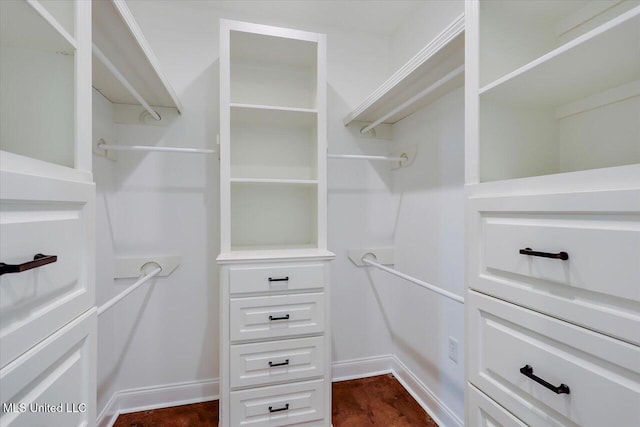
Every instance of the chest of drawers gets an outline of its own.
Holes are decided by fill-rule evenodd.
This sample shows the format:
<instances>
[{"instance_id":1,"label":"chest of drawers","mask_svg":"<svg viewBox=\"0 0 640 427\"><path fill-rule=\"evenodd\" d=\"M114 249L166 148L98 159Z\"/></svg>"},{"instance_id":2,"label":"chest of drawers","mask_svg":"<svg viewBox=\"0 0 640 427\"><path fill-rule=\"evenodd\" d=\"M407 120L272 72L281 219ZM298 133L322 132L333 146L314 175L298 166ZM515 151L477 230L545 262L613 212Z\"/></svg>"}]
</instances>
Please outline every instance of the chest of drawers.
<instances>
[{"instance_id":1,"label":"chest of drawers","mask_svg":"<svg viewBox=\"0 0 640 427\"><path fill-rule=\"evenodd\" d=\"M244 262L221 265L221 395L220 402L221 426L287 426L292 425L329 426L331 417L331 363L329 326L329 267L328 260L307 259L307 260L275 262Z\"/></svg>"}]
</instances>

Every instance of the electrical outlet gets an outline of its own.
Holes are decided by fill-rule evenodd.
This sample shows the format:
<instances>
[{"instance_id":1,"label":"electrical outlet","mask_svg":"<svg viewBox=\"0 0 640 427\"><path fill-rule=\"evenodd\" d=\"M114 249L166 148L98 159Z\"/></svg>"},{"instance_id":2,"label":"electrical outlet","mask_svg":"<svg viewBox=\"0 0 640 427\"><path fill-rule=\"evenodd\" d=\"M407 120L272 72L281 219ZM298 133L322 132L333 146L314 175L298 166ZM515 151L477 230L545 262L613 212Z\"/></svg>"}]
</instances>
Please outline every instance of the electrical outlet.
<instances>
[{"instance_id":1,"label":"electrical outlet","mask_svg":"<svg viewBox=\"0 0 640 427\"><path fill-rule=\"evenodd\" d=\"M458 341L454 338L450 336L449 337L449 342L448 346L449 352L448 350L449 357L453 362L458 363Z\"/></svg>"}]
</instances>

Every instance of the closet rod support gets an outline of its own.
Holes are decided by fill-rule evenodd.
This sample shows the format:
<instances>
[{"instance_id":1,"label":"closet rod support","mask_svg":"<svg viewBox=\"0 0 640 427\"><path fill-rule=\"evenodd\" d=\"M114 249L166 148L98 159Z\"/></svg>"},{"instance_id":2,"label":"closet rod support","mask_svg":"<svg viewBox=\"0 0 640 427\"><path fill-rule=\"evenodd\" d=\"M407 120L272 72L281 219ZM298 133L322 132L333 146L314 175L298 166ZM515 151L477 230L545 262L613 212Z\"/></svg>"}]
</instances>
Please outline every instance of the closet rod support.
<instances>
[{"instance_id":1,"label":"closet rod support","mask_svg":"<svg viewBox=\"0 0 640 427\"><path fill-rule=\"evenodd\" d=\"M145 100L127 80L124 76L99 48L93 42L92 47L93 54L127 90L149 113L156 121L160 121L161 117Z\"/></svg>"},{"instance_id":2,"label":"closet rod support","mask_svg":"<svg viewBox=\"0 0 640 427\"><path fill-rule=\"evenodd\" d=\"M429 290L459 303L464 304L464 298L458 295L436 286L420 280L391 268L385 266L375 261L376 258L374 253L368 253L362 257L361 262L369 266L372 266L410 282L418 285Z\"/></svg>"},{"instance_id":3,"label":"closet rod support","mask_svg":"<svg viewBox=\"0 0 640 427\"><path fill-rule=\"evenodd\" d=\"M457 77L464 72L464 65L461 65L456 68L437 81L409 99L378 119L360 130L360 134L365 134L386 120L420 100L451 80Z\"/></svg>"}]
</instances>

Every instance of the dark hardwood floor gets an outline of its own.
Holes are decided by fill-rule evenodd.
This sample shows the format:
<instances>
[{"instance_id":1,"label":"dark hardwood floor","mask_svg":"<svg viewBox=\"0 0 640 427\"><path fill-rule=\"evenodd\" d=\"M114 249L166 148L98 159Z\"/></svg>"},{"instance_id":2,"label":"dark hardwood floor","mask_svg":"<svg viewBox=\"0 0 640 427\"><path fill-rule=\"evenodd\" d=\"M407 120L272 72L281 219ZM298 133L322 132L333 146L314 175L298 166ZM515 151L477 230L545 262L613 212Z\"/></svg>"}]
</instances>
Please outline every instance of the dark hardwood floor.
<instances>
[{"instance_id":1,"label":"dark hardwood floor","mask_svg":"<svg viewBox=\"0 0 640 427\"><path fill-rule=\"evenodd\" d=\"M373 426L396 427L438 427L435 423L392 375L383 375L374 377L333 383L332 423L334 427L360 427ZM218 427L218 400L203 403L180 406L120 415L113 427Z\"/></svg>"}]
</instances>

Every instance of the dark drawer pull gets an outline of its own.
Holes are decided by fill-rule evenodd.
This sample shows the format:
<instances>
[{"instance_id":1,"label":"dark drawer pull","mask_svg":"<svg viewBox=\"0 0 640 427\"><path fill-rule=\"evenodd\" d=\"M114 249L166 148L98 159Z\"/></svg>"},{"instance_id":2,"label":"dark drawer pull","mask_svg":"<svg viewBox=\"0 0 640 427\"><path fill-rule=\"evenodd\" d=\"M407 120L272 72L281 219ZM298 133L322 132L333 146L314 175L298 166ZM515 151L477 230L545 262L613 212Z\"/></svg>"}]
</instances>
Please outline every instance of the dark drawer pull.
<instances>
[{"instance_id":1,"label":"dark drawer pull","mask_svg":"<svg viewBox=\"0 0 640 427\"><path fill-rule=\"evenodd\" d=\"M272 367L285 366L289 364L289 359L287 359L283 362L279 363L274 363L270 361L268 363L270 367Z\"/></svg>"},{"instance_id":2,"label":"dark drawer pull","mask_svg":"<svg viewBox=\"0 0 640 427\"><path fill-rule=\"evenodd\" d=\"M289 277L287 276L279 278L275 278L269 277L268 280L270 282L276 282L289 281Z\"/></svg>"},{"instance_id":3,"label":"dark drawer pull","mask_svg":"<svg viewBox=\"0 0 640 427\"><path fill-rule=\"evenodd\" d=\"M272 321L284 320L288 320L290 317L290 315L288 313L287 315L279 317L275 317L271 315L269 316L269 320Z\"/></svg>"},{"instance_id":4,"label":"dark drawer pull","mask_svg":"<svg viewBox=\"0 0 640 427\"><path fill-rule=\"evenodd\" d=\"M12 264L0 263L0 275L11 273L18 273L40 267L57 261L57 255L50 255L36 254L33 259L33 261L29 261L21 264Z\"/></svg>"},{"instance_id":5,"label":"dark drawer pull","mask_svg":"<svg viewBox=\"0 0 640 427\"><path fill-rule=\"evenodd\" d=\"M289 409L289 405L288 403L283 407L274 409L272 406L269 406L269 412L272 413L277 412L286 411Z\"/></svg>"},{"instance_id":6,"label":"dark drawer pull","mask_svg":"<svg viewBox=\"0 0 640 427\"><path fill-rule=\"evenodd\" d=\"M570 394L570 387L563 383L558 386L556 386L533 374L533 368L529 365L525 365L524 367L520 368L520 372L524 375L547 388L557 394Z\"/></svg>"},{"instance_id":7,"label":"dark drawer pull","mask_svg":"<svg viewBox=\"0 0 640 427\"><path fill-rule=\"evenodd\" d=\"M526 248L524 249L520 249L519 252L520 254L548 258L564 260L568 260L569 256L567 252L552 253L544 252L534 251L530 248Z\"/></svg>"}]
</instances>

